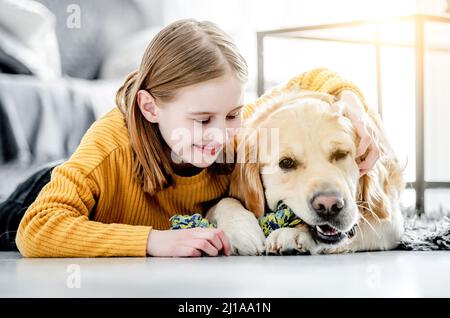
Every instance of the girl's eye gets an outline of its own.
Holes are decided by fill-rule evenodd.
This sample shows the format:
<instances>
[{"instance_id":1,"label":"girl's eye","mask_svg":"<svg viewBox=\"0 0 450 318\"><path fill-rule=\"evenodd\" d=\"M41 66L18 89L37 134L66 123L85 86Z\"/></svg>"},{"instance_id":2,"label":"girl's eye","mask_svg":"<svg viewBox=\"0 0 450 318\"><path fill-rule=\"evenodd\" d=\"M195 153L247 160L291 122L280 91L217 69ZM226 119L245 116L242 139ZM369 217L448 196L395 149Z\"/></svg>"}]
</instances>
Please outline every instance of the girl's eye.
<instances>
[{"instance_id":1,"label":"girl's eye","mask_svg":"<svg viewBox=\"0 0 450 318\"><path fill-rule=\"evenodd\" d=\"M211 118L206 118L208 119L197 119L193 120L201 124L206 124L210 122Z\"/></svg>"},{"instance_id":2,"label":"girl's eye","mask_svg":"<svg viewBox=\"0 0 450 318\"><path fill-rule=\"evenodd\" d=\"M237 113L232 115L227 116L226 118L230 120L232 120L236 119L240 117L240 112Z\"/></svg>"}]
</instances>

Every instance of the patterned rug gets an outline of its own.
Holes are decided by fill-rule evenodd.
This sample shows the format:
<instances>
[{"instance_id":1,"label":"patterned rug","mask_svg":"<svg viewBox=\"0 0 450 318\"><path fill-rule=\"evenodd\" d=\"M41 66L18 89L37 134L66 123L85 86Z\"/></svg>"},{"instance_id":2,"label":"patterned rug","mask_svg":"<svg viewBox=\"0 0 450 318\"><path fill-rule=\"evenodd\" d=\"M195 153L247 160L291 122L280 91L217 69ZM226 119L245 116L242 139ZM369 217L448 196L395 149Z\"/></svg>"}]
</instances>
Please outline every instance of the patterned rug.
<instances>
[{"instance_id":1,"label":"patterned rug","mask_svg":"<svg viewBox=\"0 0 450 318\"><path fill-rule=\"evenodd\" d=\"M405 217L405 232L397 249L402 250L422 251L443 250L450 250L450 210L445 210L441 210L427 213L419 217L413 210L404 211Z\"/></svg>"}]
</instances>

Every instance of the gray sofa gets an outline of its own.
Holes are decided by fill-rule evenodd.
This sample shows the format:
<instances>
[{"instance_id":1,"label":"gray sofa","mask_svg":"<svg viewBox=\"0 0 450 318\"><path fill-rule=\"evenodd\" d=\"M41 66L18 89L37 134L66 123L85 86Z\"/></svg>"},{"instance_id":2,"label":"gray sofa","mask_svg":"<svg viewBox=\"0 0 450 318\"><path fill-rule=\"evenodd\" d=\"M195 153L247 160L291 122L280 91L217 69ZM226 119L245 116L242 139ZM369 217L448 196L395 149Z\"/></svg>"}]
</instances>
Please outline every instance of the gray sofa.
<instances>
[{"instance_id":1,"label":"gray sofa","mask_svg":"<svg viewBox=\"0 0 450 318\"><path fill-rule=\"evenodd\" d=\"M75 1L80 10L81 23L79 28L68 28L67 19L70 14L69 5L74 4L73 0L37 0L42 4L54 15L54 28L59 48L61 74L55 78L43 80L28 67L22 64L15 54L0 45L0 201L6 197L15 187L21 181L42 165L49 162L68 158L76 148L84 133L96 119L114 106L114 94L123 78L101 78L101 72L110 74L114 72L104 70L105 62L118 46L137 33L161 22L157 21L159 1L98 0L94 1L84 0ZM147 42L151 40L143 38L141 42ZM110 61L109 68L116 63ZM129 52L135 55L141 52ZM2 23L0 16L0 32Z\"/></svg>"}]
</instances>

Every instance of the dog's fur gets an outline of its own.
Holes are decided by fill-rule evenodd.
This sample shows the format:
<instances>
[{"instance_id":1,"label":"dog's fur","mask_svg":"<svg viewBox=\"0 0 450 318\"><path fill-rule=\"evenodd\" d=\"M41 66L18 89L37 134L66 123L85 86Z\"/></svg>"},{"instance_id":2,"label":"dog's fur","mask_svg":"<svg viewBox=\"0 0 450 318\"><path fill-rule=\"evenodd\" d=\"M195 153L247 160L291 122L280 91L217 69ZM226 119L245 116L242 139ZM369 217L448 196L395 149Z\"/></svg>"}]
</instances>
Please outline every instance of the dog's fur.
<instances>
[{"instance_id":1,"label":"dog's fur","mask_svg":"<svg viewBox=\"0 0 450 318\"><path fill-rule=\"evenodd\" d=\"M237 136L238 154L245 153L245 161L237 163L231 177L230 198L224 198L208 212L207 217L216 222L229 238L235 255L283 254L302 253L334 253L391 249L396 246L403 231L403 220L399 205L400 195L404 187L403 170L394 154L384 132L379 115L369 108L368 115L375 128L376 139L380 150L380 159L368 173L361 178L355 158L356 147L359 141L351 122L337 110L331 108L336 99L332 95L304 91L299 89L266 98L249 119L245 121L242 133ZM256 220L268 209L273 210L281 199L305 222L294 228L278 229L265 238ZM324 219L311 208L311 197L320 190L340 193L345 200L345 207L333 221ZM332 244L317 239L316 225L327 223L344 234L341 240ZM267 149L268 140L260 137L262 129L270 130L278 127L279 137L278 149L272 145ZM283 169L279 162L284 158L290 158L294 163L293 168ZM251 162L251 151L256 152L256 162ZM354 235L347 234L354 227Z\"/></svg>"}]
</instances>

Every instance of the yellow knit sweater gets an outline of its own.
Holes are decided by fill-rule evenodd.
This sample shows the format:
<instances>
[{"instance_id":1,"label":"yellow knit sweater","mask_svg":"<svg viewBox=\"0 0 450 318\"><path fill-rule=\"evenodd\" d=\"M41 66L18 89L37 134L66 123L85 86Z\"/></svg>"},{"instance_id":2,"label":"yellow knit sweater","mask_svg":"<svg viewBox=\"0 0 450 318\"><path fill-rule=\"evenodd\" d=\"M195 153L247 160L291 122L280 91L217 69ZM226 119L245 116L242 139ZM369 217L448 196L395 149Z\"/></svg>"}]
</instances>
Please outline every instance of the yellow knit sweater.
<instances>
[{"instance_id":1,"label":"yellow knit sweater","mask_svg":"<svg viewBox=\"0 0 450 318\"><path fill-rule=\"evenodd\" d=\"M210 176L206 168L193 177L174 176L174 184L152 196L146 194L135 180L133 173L133 156L123 115L116 107L93 124L84 136L79 146L69 160L54 169L50 181L42 190L34 202L27 210L19 226L16 241L18 248L24 257L84 257L107 256L146 256L147 239L151 229L169 229L169 218L175 214L191 214L200 212L204 213L204 203L226 196L230 180L228 175ZM324 92L337 95L344 90L352 90L363 98L357 87L327 69L315 69L292 79L280 89L290 89L294 86L309 90ZM254 103L246 104L241 115L244 121L263 98L279 93L280 87L262 97Z\"/></svg>"}]
</instances>

